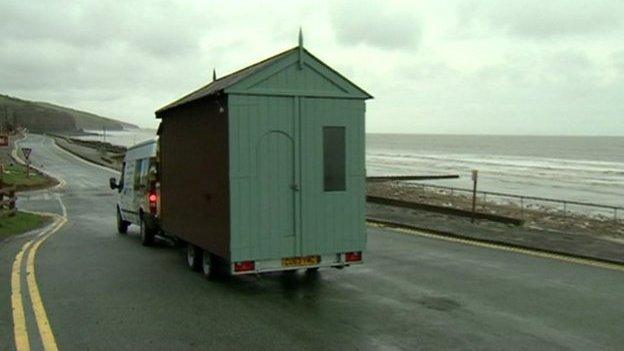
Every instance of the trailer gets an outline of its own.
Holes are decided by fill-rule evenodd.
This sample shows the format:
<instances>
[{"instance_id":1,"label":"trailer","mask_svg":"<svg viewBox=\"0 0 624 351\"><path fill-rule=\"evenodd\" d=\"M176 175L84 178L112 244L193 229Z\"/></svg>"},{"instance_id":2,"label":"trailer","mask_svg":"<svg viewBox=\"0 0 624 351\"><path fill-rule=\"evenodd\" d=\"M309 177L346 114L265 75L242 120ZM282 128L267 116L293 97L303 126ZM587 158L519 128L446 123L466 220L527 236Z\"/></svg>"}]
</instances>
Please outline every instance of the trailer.
<instances>
[{"instance_id":1,"label":"trailer","mask_svg":"<svg viewBox=\"0 0 624 351\"><path fill-rule=\"evenodd\" d=\"M321 267L340 267L362 263L366 242L365 211L365 100L373 97L304 49L301 40L298 46L218 79L214 75L211 83L156 111L156 118L162 119L159 127L160 177L160 223L162 231L187 243L187 262L192 269L203 271L206 276L212 275L218 264L234 275L275 271L305 269L315 270Z\"/></svg>"}]
</instances>

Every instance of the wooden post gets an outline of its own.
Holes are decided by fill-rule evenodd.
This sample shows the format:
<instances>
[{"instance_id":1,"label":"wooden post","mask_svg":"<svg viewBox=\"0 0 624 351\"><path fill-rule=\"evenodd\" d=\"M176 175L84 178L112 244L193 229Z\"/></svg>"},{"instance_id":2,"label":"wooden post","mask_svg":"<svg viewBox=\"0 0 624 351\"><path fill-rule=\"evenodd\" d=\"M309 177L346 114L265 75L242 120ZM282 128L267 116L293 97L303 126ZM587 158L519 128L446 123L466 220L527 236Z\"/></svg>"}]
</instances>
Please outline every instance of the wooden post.
<instances>
[{"instance_id":1,"label":"wooden post","mask_svg":"<svg viewBox=\"0 0 624 351\"><path fill-rule=\"evenodd\" d=\"M15 198L15 190L16 190L15 186L13 186L9 194L10 201L11 201L9 205L9 215L10 217L15 216L16 212L15 205L16 207Z\"/></svg>"},{"instance_id":2,"label":"wooden post","mask_svg":"<svg viewBox=\"0 0 624 351\"><path fill-rule=\"evenodd\" d=\"M472 215L471 222L474 223L476 214L476 204L477 188L478 170L472 170L473 189L472 208Z\"/></svg>"},{"instance_id":3,"label":"wooden post","mask_svg":"<svg viewBox=\"0 0 624 351\"><path fill-rule=\"evenodd\" d=\"M0 164L0 203L2 200L3 202L4 194L1 190L2 189L4 188L3 176L4 172L4 165L2 164ZM1 210L1 205L0 208Z\"/></svg>"}]
</instances>

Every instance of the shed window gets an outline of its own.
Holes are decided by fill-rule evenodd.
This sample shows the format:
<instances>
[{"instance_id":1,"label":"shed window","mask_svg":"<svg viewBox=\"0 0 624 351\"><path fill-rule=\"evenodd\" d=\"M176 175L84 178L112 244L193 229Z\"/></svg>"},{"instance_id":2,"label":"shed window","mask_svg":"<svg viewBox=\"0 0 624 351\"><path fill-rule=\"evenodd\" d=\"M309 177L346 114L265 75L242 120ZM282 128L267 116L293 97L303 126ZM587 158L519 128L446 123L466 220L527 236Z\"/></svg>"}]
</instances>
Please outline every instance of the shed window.
<instances>
[{"instance_id":1,"label":"shed window","mask_svg":"<svg viewBox=\"0 0 624 351\"><path fill-rule=\"evenodd\" d=\"M324 191L344 191L346 186L345 173L346 164L345 163L346 159L345 142L345 127L323 127L323 155L324 177Z\"/></svg>"}]
</instances>

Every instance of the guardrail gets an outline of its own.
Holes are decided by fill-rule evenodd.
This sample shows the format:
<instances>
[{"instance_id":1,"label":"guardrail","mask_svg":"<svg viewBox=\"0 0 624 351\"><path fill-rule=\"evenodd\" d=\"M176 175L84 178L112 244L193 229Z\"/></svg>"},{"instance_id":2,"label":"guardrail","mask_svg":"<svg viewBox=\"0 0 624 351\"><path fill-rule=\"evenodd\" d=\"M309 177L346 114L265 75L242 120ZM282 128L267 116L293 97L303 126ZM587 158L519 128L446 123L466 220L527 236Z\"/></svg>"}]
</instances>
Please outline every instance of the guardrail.
<instances>
[{"instance_id":1,"label":"guardrail","mask_svg":"<svg viewBox=\"0 0 624 351\"><path fill-rule=\"evenodd\" d=\"M13 184L13 186L7 186L9 187L0 188L0 218L6 217L10 217L15 215L17 211L16 204L16 196L15 194L16 188ZM4 199L6 195L7 199Z\"/></svg>"},{"instance_id":2,"label":"guardrail","mask_svg":"<svg viewBox=\"0 0 624 351\"><path fill-rule=\"evenodd\" d=\"M524 212L530 202L550 203L554 204L561 210L564 217L573 212L569 210L570 205L597 209L603 213L611 213L614 222L620 221L624 211L624 207L568 200L529 196L496 192L486 191L477 191L477 196L480 200L480 205L483 209L487 204L487 196L511 199L516 199L520 202L518 205L520 209L523 220L524 218ZM467 193L472 196L473 189L468 189L445 186L419 183L411 183L410 185L422 188L441 189L449 191L452 196L455 192L462 193Z\"/></svg>"}]
</instances>

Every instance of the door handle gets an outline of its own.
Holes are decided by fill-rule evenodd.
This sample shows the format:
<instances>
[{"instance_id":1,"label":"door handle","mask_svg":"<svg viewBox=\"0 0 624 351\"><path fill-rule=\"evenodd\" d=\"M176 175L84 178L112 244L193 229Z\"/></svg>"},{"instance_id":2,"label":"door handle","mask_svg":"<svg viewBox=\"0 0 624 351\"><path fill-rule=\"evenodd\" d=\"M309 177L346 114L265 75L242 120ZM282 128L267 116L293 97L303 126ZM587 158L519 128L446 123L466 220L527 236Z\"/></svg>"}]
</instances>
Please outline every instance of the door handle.
<instances>
[{"instance_id":1,"label":"door handle","mask_svg":"<svg viewBox=\"0 0 624 351\"><path fill-rule=\"evenodd\" d=\"M299 187L298 184L291 184L290 188L295 191L299 191Z\"/></svg>"}]
</instances>

